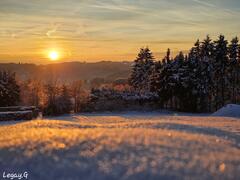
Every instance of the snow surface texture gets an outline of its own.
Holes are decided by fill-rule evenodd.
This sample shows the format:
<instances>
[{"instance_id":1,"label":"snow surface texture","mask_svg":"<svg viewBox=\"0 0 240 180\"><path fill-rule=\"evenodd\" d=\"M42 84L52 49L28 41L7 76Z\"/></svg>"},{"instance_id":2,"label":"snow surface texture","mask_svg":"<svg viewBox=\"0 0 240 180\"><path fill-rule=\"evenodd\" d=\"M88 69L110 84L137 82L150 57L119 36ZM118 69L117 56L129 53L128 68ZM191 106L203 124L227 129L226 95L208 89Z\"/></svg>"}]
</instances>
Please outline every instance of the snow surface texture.
<instances>
[{"instance_id":1,"label":"snow surface texture","mask_svg":"<svg viewBox=\"0 0 240 180\"><path fill-rule=\"evenodd\" d=\"M213 116L229 117L239 117L240 119L240 105L233 104L229 104L225 106L220 109L214 113L213 112Z\"/></svg>"},{"instance_id":2,"label":"snow surface texture","mask_svg":"<svg viewBox=\"0 0 240 180\"><path fill-rule=\"evenodd\" d=\"M46 120L38 120L23 122L0 122L0 177L4 171L7 172L22 172L26 171L30 174L28 179L39 180L52 180L57 179L62 180L75 179L92 180L105 179L109 180L122 179L140 180L163 179L215 179L219 180L224 179L239 179L240 175L240 121L234 118L194 116L176 116L160 115L156 113L143 115L144 113L110 114L84 114L76 116L64 116L59 118Z\"/></svg>"}]
</instances>

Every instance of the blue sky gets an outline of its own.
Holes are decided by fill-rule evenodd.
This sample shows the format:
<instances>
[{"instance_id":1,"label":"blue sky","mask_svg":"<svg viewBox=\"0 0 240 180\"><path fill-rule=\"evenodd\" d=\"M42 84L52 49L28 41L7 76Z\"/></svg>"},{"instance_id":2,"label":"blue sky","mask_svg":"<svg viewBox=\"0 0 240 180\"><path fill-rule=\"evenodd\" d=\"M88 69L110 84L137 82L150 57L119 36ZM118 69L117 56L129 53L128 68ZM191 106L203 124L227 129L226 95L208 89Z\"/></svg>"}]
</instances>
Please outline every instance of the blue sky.
<instances>
[{"instance_id":1,"label":"blue sky","mask_svg":"<svg viewBox=\"0 0 240 180\"><path fill-rule=\"evenodd\" d=\"M53 49L57 51L61 54L62 60L84 60L88 61L107 60L130 60L134 58L139 48L143 46L149 46L159 59L169 46L176 53L181 50L185 51L189 49L197 38L203 39L209 33L214 39L221 33L225 35L229 39L235 36L239 35L240 29L239 16L240 18L240 0L234 0L146 0L40 0L0 0L0 61L6 60L9 61L29 61L39 63L43 63L47 62L47 53Z\"/></svg>"}]
</instances>

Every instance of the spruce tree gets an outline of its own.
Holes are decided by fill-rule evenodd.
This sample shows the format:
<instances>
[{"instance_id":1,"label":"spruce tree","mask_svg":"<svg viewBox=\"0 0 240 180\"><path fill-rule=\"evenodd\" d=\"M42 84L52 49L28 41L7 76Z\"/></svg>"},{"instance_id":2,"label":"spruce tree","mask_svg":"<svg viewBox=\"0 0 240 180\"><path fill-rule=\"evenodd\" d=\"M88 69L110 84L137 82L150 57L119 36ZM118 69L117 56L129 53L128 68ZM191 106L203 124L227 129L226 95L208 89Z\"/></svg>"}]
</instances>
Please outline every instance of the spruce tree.
<instances>
[{"instance_id":1,"label":"spruce tree","mask_svg":"<svg viewBox=\"0 0 240 180\"><path fill-rule=\"evenodd\" d=\"M173 82L174 86L173 88L175 97L177 97L178 102L176 108L181 110L186 111L190 108L191 108L189 104L190 102L190 91L191 93L190 86L190 78L189 76L190 72L188 66L188 57L186 56L184 56L183 52L180 52L179 55L176 56L173 71Z\"/></svg>"},{"instance_id":2,"label":"spruce tree","mask_svg":"<svg viewBox=\"0 0 240 180\"><path fill-rule=\"evenodd\" d=\"M170 54L171 56L171 52L169 48L167 50L167 55L166 53L165 59L167 63L170 63L171 59Z\"/></svg>"},{"instance_id":3,"label":"spruce tree","mask_svg":"<svg viewBox=\"0 0 240 180\"><path fill-rule=\"evenodd\" d=\"M240 103L240 44L238 48L237 64L237 79L236 77L237 80L236 81L237 87L236 92L237 90L237 95L236 93L237 98L236 99L237 103Z\"/></svg>"},{"instance_id":4,"label":"spruce tree","mask_svg":"<svg viewBox=\"0 0 240 180\"><path fill-rule=\"evenodd\" d=\"M236 103L237 101L237 92L238 88L237 87L238 85L237 80L238 82L239 65L238 63L239 45L238 43L239 41L237 37L236 37L232 39L231 44L230 44L228 49L229 53L229 64L228 71L229 83L229 87L230 99L232 103Z\"/></svg>"},{"instance_id":5,"label":"spruce tree","mask_svg":"<svg viewBox=\"0 0 240 180\"><path fill-rule=\"evenodd\" d=\"M134 89L140 92L143 92L150 91L150 86L151 76L153 71L154 65L154 58L149 48L142 48L139 53L138 56L134 62L132 73L130 79L130 83Z\"/></svg>"},{"instance_id":6,"label":"spruce tree","mask_svg":"<svg viewBox=\"0 0 240 180\"><path fill-rule=\"evenodd\" d=\"M189 106L191 110L191 111L196 112L202 111L200 109L201 105L200 104L200 98L199 98L201 91L201 81L202 81L200 77L201 72L200 59L200 43L198 39L194 46L190 51L188 58L187 64L187 68L189 79L188 83L189 91L189 97L188 102L189 100Z\"/></svg>"},{"instance_id":7,"label":"spruce tree","mask_svg":"<svg viewBox=\"0 0 240 180\"><path fill-rule=\"evenodd\" d=\"M13 73L5 71L0 71L0 106L13 106L17 105L20 100L20 88L18 84L17 83L15 73Z\"/></svg>"},{"instance_id":8,"label":"spruce tree","mask_svg":"<svg viewBox=\"0 0 240 180\"><path fill-rule=\"evenodd\" d=\"M160 86L159 82L161 73L163 67L161 61L158 61L154 63L154 67L153 72L151 78L151 92L157 92L159 90Z\"/></svg>"},{"instance_id":9,"label":"spruce tree","mask_svg":"<svg viewBox=\"0 0 240 180\"><path fill-rule=\"evenodd\" d=\"M164 104L168 105L167 104L169 100L173 100L171 98L173 93L172 89L169 84L171 75L172 67L170 56L170 50L169 48L166 55L163 59L161 63L161 61L156 62L153 74L152 86L151 87L152 92L156 93L160 97L159 99L159 103L161 107L164 107ZM170 106L171 108L172 106L172 101Z\"/></svg>"},{"instance_id":10,"label":"spruce tree","mask_svg":"<svg viewBox=\"0 0 240 180\"><path fill-rule=\"evenodd\" d=\"M215 98L216 96L216 109L217 109L225 105L226 97L226 91L225 91L228 84L228 79L226 75L226 73L228 62L228 50L227 46L228 42L227 41L223 35L220 35L218 40L216 42L215 40L215 45L214 54L215 62L214 67L215 65L214 77L215 85L214 89L216 90Z\"/></svg>"},{"instance_id":11,"label":"spruce tree","mask_svg":"<svg viewBox=\"0 0 240 180\"><path fill-rule=\"evenodd\" d=\"M200 71L198 75L200 79L200 83L199 81L200 86L199 93L199 97L200 111L210 111L211 107L212 99L213 83L214 65L214 61L213 56L214 46L212 41L210 37L208 35L201 44L200 47L200 55L199 53L200 59Z\"/></svg>"},{"instance_id":12,"label":"spruce tree","mask_svg":"<svg viewBox=\"0 0 240 180\"><path fill-rule=\"evenodd\" d=\"M157 72L156 74L154 91L157 93L160 98L159 97L159 102L162 108L165 104L166 106L169 104L167 104L169 100L172 100L173 94L173 89L170 84L170 78L172 75L172 62L170 56L171 56L170 49L168 49L165 57L163 58L162 63L156 63L156 68L155 68ZM170 106L172 107L172 101Z\"/></svg>"}]
</instances>

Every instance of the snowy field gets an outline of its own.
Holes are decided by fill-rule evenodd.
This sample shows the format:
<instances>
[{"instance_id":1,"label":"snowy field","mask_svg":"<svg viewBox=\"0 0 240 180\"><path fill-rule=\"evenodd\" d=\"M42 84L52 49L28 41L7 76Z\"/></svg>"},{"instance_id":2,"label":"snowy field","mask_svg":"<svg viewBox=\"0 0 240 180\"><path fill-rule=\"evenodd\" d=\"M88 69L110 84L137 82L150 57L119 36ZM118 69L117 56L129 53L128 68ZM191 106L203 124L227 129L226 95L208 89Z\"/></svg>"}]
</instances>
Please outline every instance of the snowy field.
<instances>
[{"instance_id":1,"label":"snowy field","mask_svg":"<svg viewBox=\"0 0 240 180\"><path fill-rule=\"evenodd\" d=\"M73 116L66 116L53 118L49 119L20 122L0 122L0 180L3 173L19 173L28 172L28 179L45 180L65 180L69 179L84 180L92 180L105 179L109 180L122 179L145 180L158 179L197 179L201 180L206 179L240 179L240 119L227 117L199 116L188 114L148 113L122 113L114 114L110 113L106 114L84 114Z\"/></svg>"}]
</instances>

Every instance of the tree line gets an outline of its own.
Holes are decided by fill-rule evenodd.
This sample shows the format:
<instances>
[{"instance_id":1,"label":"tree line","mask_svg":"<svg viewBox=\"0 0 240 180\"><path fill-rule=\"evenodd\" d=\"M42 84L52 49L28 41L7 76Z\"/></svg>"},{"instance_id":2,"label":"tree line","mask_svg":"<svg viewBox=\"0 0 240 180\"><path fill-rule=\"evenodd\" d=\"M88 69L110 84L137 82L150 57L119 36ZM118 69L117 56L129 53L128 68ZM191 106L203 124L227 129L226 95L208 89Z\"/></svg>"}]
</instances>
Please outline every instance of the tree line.
<instances>
[{"instance_id":1,"label":"tree line","mask_svg":"<svg viewBox=\"0 0 240 180\"><path fill-rule=\"evenodd\" d=\"M40 80L34 79L30 79L25 81L17 80L15 74L8 71L0 71L0 107L13 106L36 106L42 111L44 115L56 115L73 112L80 112L82 109L82 105L87 96L83 87L83 82L79 80L68 84L60 83L56 80L53 80L48 82L44 82Z\"/></svg>"},{"instance_id":2,"label":"tree line","mask_svg":"<svg viewBox=\"0 0 240 180\"><path fill-rule=\"evenodd\" d=\"M154 57L149 48L142 48L139 53L134 63L130 79L130 83L135 90L141 92L147 91L156 93L159 97L159 105L163 108L169 108L183 111L198 112L209 112L214 111L229 103L240 103L240 54L239 41L237 37L232 39L230 43L226 40L224 36L220 35L216 41L213 41L208 35L201 43L198 39L191 49L189 53L185 55L181 52L174 58L171 57L170 49L168 49L166 55L162 61L155 61Z\"/></svg>"},{"instance_id":3,"label":"tree line","mask_svg":"<svg viewBox=\"0 0 240 180\"><path fill-rule=\"evenodd\" d=\"M196 112L211 112L220 108L226 104L233 103L235 104L240 102L240 49L239 42L237 37L228 42L223 35L220 35L217 40L213 41L208 35L203 41L197 40L194 45L187 54L181 52L173 58L170 49L167 50L165 57L161 60L156 60L149 48L141 48L133 64L131 73L128 81L122 80L109 83L102 81L93 82L90 88L86 88L82 80L66 83L60 83L56 80L52 80L47 82L41 80L31 79L23 81L17 79L15 73L4 71L0 71L0 106L12 106L19 105L39 107L45 115L55 115L72 112L93 111L98 110L102 111L107 110L130 110L135 108L148 109L164 108L183 111Z\"/></svg>"}]
</instances>

